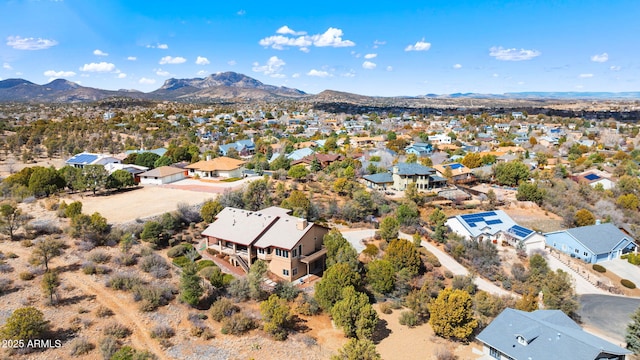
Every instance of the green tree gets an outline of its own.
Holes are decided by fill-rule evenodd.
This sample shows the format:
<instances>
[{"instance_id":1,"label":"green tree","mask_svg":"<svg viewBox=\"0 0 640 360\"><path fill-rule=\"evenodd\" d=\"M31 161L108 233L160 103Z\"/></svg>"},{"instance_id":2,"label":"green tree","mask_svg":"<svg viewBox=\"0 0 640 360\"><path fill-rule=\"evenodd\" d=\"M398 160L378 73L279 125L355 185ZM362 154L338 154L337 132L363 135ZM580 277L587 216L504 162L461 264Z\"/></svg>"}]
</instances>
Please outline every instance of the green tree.
<instances>
[{"instance_id":1,"label":"green tree","mask_svg":"<svg viewBox=\"0 0 640 360\"><path fill-rule=\"evenodd\" d=\"M627 175L623 175L618 181L616 185L616 189L623 194L640 194L640 180L636 177L631 176Z\"/></svg>"},{"instance_id":2,"label":"green tree","mask_svg":"<svg viewBox=\"0 0 640 360\"><path fill-rule=\"evenodd\" d=\"M408 154L405 161L407 163L417 163L418 159L417 155L413 153L409 154Z\"/></svg>"},{"instance_id":3,"label":"green tree","mask_svg":"<svg viewBox=\"0 0 640 360\"><path fill-rule=\"evenodd\" d=\"M221 203L217 200L207 200L203 205L201 209L200 214L202 218L205 222L210 223L214 222L215 218L219 212L223 210L224 208Z\"/></svg>"},{"instance_id":4,"label":"green tree","mask_svg":"<svg viewBox=\"0 0 640 360\"><path fill-rule=\"evenodd\" d=\"M575 222L574 220L575 225L579 227L583 226L594 225L596 220L594 215L589 210L585 209L579 209L575 214Z\"/></svg>"},{"instance_id":5,"label":"green tree","mask_svg":"<svg viewBox=\"0 0 640 360\"><path fill-rule=\"evenodd\" d=\"M43 276L41 284L42 289L45 295L45 296L49 297L49 304L55 304L53 299L55 295L57 300L57 295L56 293L57 289L60 285L60 280L57 273L52 271L47 271Z\"/></svg>"},{"instance_id":6,"label":"green tree","mask_svg":"<svg viewBox=\"0 0 640 360\"><path fill-rule=\"evenodd\" d=\"M337 326L341 327L344 331L347 337L356 337L360 339L370 338L378 322L378 318L377 314L371 305L366 294L356 291L353 286L348 286L342 290L342 298L334 304L331 310L331 315Z\"/></svg>"},{"instance_id":7,"label":"green tree","mask_svg":"<svg viewBox=\"0 0 640 360\"><path fill-rule=\"evenodd\" d=\"M30 192L37 197L47 196L56 192L64 188L65 184L65 181L53 167L48 168L42 167L35 167L29 179L28 187Z\"/></svg>"},{"instance_id":8,"label":"green tree","mask_svg":"<svg viewBox=\"0 0 640 360\"><path fill-rule=\"evenodd\" d=\"M293 319L290 308L288 305L286 300L281 298L274 294L272 294L268 299L260 304L260 309L264 324L263 327L264 331L272 335L277 340L285 340L287 337L287 330L291 325Z\"/></svg>"},{"instance_id":9,"label":"green tree","mask_svg":"<svg viewBox=\"0 0 640 360\"><path fill-rule=\"evenodd\" d=\"M25 341L42 338L42 336L49 328L49 321L44 320L44 314L39 310L33 307L24 307L17 309L10 315L5 324L1 329L0 333L3 339L12 340L25 340Z\"/></svg>"},{"instance_id":10,"label":"green tree","mask_svg":"<svg viewBox=\"0 0 640 360\"><path fill-rule=\"evenodd\" d=\"M325 263L328 268L336 264L347 264L352 271L357 271L359 267L358 255L355 249L343 236L338 229L333 229L323 236L323 243L327 251L326 259Z\"/></svg>"},{"instance_id":11,"label":"green tree","mask_svg":"<svg viewBox=\"0 0 640 360\"><path fill-rule=\"evenodd\" d=\"M153 167L156 168L164 166L168 166L172 164L174 162L172 158L168 156L161 156L154 162Z\"/></svg>"},{"instance_id":12,"label":"green tree","mask_svg":"<svg viewBox=\"0 0 640 360\"><path fill-rule=\"evenodd\" d=\"M83 206L82 202L78 201L74 201L68 205L67 206L64 210L64 216L71 219L78 215L82 213L82 206Z\"/></svg>"},{"instance_id":13,"label":"green tree","mask_svg":"<svg viewBox=\"0 0 640 360\"><path fill-rule=\"evenodd\" d=\"M616 204L621 207L625 209L633 210L637 210L640 205L640 200L635 194L629 193L631 194L624 194L619 196L616 201Z\"/></svg>"},{"instance_id":14,"label":"green tree","mask_svg":"<svg viewBox=\"0 0 640 360\"><path fill-rule=\"evenodd\" d=\"M282 155L273 160L270 164L270 169L275 171L280 169L289 170L290 166L290 159L289 159L283 155Z\"/></svg>"},{"instance_id":15,"label":"green tree","mask_svg":"<svg viewBox=\"0 0 640 360\"><path fill-rule=\"evenodd\" d=\"M420 269L421 261L419 254L413 243L405 239L395 239L389 243L385 253L384 259L389 261L397 272L405 268L411 276L417 275Z\"/></svg>"},{"instance_id":16,"label":"green tree","mask_svg":"<svg viewBox=\"0 0 640 360\"><path fill-rule=\"evenodd\" d=\"M148 152L145 152L137 154L135 161L135 165L142 166L146 167L153 170L155 162L160 158L160 156L154 153Z\"/></svg>"},{"instance_id":17,"label":"green tree","mask_svg":"<svg viewBox=\"0 0 640 360\"><path fill-rule=\"evenodd\" d=\"M397 238L398 236L400 225L396 217L396 216L391 215L382 219L379 228L379 233L382 238L387 241L390 241Z\"/></svg>"},{"instance_id":18,"label":"green tree","mask_svg":"<svg viewBox=\"0 0 640 360\"><path fill-rule=\"evenodd\" d=\"M576 319L579 306L570 275L560 269L555 272L550 272L546 277L542 288L543 296L543 300L546 309L555 309L560 310L572 318Z\"/></svg>"},{"instance_id":19,"label":"green tree","mask_svg":"<svg viewBox=\"0 0 640 360\"><path fill-rule=\"evenodd\" d=\"M311 202L304 192L297 190L293 190L287 198L282 201L281 207L293 210L294 216L300 216L309 219L310 212L311 208Z\"/></svg>"},{"instance_id":20,"label":"green tree","mask_svg":"<svg viewBox=\"0 0 640 360\"><path fill-rule=\"evenodd\" d=\"M386 260L377 259L377 260L372 261L366 265L366 280L373 290L379 293L385 294L389 293L394 289L395 283L395 270L392 264Z\"/></svg>"},{"instance_id":21,"label":"green tree","mask_svg":"<svg viewBox=\"0 0 640 360\"><path fill-rule=\"evenodd\" d=\"M64 181L66 187L72 191L76 191L83 190L85 185L83 180L82 169L67 165L58 170L59 175Z\"/></svg>"},{"instance_id":22,"label":"green tree","mask_svg":"<svg viewBox=\"0 0 640 360\"><path fill-rule=\"evenodd\" d=\"M521 182L518 189L516 196L517 200L522 201L530 201L534 202L539 205L541 204L544 199L545 194L544 190L539 188L537 183L534 184L526 182Z\"/></svg>"},{"instance_id":23,"label":"green tree","mask_svg":"<svg viewBox=\"0 0 640 360\"><path fill-rule=\"evenodd\" d=\"M108 175L107 170L101 165L87 165L83 167L83 182L86 188L92 191L94 196L98 190L105 188Z\"/></svg>"},{"instance_id":24,"label":"green tree","mask_svg":"<svg viewBox=\"0 0 640 360\"><path fill-rule=\"evenodd\" d=\"M334 151L338 148L337 143L337 141L335 137L330 137L326 139L324 146L323 146L325 150L330 151L328 152Z\"/></svg>"},{"instance_id":25,"label":"green tree","mask_svg":"<svg viewBox=\"0 0 640 360\"><path fill-rule=\"evenodd\" d=\"M249 295L252 299L257 300L263 300L266 294L262 287L264 280L266 274L268 270L268 264L264 261L260 260L256 260L251 266L247 277L249 288Z\"/></svg>"},{"instance_id":26,"label":"green tree","mask_svg":"<svg viewBox=\"0 0 640 360\"><path fill-rule=\"evenodd\" d=\"M51 238L45 238L47 239L42 239L34 246L32 254L30 261L32 264L39 265L41 264L45 266L45 270L48 271L49 269L49 264L52 259L61 255L63 252L65 244L62 240Z\"/></svg>"},{"instance_id":27,"label":"green tree","mask_svg":"<svg viewBox=\"0 0 640 360\"><path fill-rule=\"evenodd\" d=\"M421 157L420 160L421 165L429 167L433 166L433 162L431 158L430 157L424 156L425 157Z\"/></svg>"},{"instance_id":28,"label":"green tree","mask_svg":"<svg viewBox=\"0 0 640 360\"><path fill-rule=\"evenodd\" d=\"M625 339L627 343L627 348L631 351L636 354L640 354L640 307L631 315L631 322L627 326L625 335Z\"/></svg>"},{"instance_id":29,"label":"green tree","mask_svg":"<svg viewBox=\"0 0 640 360\"><path fill-rule=\"evenodd\" d=\"M264 208L270 205L271 201L269 195L269 187L266 179L261 179L250 182L243 194L243 199L246 209L252 211L256 211Z\"/></svg>"},{"instance_id":30,"label":"green tree","mask_svg":"<svg viewBox=\"0 0 640 360\"><path fill-rule=\"evenodd\" d=\"M462 164L468 168L472 169L475 168L479 167L483 165L482 161L482 157L480 154L476 153L467 153L461 161Z\"/></svg>"},{"instance_id":31,"label":"green tree","mask_svg":"<svg viewBox=\"0 0 640 360\"><path fill-rule=\"evenodd\" d=\"M429 221L432 227L432 229L434 229L439 226L443 226L445 223L447 218L445 213L441 210L441 209L437 208L430 214L429 219Z\"/></svg>"},{"instance_id":32,"label":"green tree","mask_svg":"<svg viewBox=\"0 0 640 360\"><path fill-rule=\"evenodd\" d=\"M130 172L121 169L115 171L107 177L106 184L106 189L117 189L119 190L123 188L130 187L135 185L134 177Z\"/></svg>"},{"instance_id":33,"label":"green tree","mask_svg":"<svg viewBox=\"0 0 640 360\"><path fill-rule=\"evenodd\" d=\"M448 339L452 338L457 340L466 341L478 325L477 321L473 315L473 302L471 296L465 290L455 290L448 288L440 292L437 298L431 301L429 308L430 312L430 318L429 322L435 334Z\"/></svg>"},{"instance_id":34,"label":"green tree","mask_svg":"<svg viewBox=\"0 0 640 360\"><path fill-rule=\"evenodd\" d=\"M512 161L504 163L500 163L495 166L495 175L497 182L503 185L514 186L518 185L521 181L526 180L530 177L529 169L526 165L519 161L515 160L516 161Z\"/></svg>"},{"instance_id":35,"label":"green tree","mask_svg":"<svg viewBox=\"0 0 640 360\"><path fill-rule=\"evenodd\" d=\"M182 272L180 280L180 300L190 305L190 306L194 306L199 303L200 298L204 292L204 288L202 286L200 277L197 273L197 268L195 263L191 263L186 265L182 268Z\"/></svg>"},{"instance_id":36,"label":"green tree","mask_svg":"<svg viewBox=\"0 0 640 360\"><path fill-rule=\"evenodd\" d=\"M330 311L336 302L342 299L342 290L348 286L357 287L360 285L360 275L351 269L348 264L342 263L338 263L328 268L325 272L320 282L317 283L315 291L315 298L320 306L326 311Z\"/></svg>"},{"instance_id":37,"label":"green tree","mask_svg":"<svg viewBox=\"0 0 640 360\"><path fill-rule=\"evenodd\" d=\"M15 232L29 220L29 216L23 215L21 209L18 208L17 204L10 202L5 202L0 205L0 228L2 232L8 235L11 241L15 240Z\"/></svg>"},{"instance_id":38,"label":"green tree","mask_svg":"<svg viewBox=\"0 0 640 360\"><path fill-rule=\"evenodd\" d=\"M159 223L155 221L147 221L144 226L140 236L142 240L148 241L154 244L158 245L162 243L165 239L164 234L164 230L163 226Z\"/></svg>"},{"instance_id":39,"label":"green tree","mask_svg":"<svg viewBox=\"0 0 640 360\"><path fill-rule=\"evenodd\" d=\"M360 339L352 338L342 348L338 350L338 354L331 357L331 360L381 360L381 357L376 348L374 342L368 339Z\"/></svg>"},{"instance_id":40,"label":"green tree","mask_svg":"<svg viewBox=\"0 0 640 360\"><path fill-rule=\"evenodd\" d=\"M415 202L410 202L404 201L396 210L396 216L398 221L401 225L408 226L415 225L419 219L419 211L417 206Z\"/></svg>"},{"instance_id":41,"label":"green tree","mask_svg":"<svg viewBox=\"0 0 640 360\"><path fill-rule=\"evenodd\" d=\"M414 289L410 291L407 295L404 300L404 305L408 308L412 310L418 317L421 322L429 318L429 304L431 300L431 295L426 284L420 289Z\"/></svg>"},{"instance_id":42,"label":"green tree","mask_svg":"<svg viewBox=\"0 0 640 360\"><path fill-rule=\"evenodd\" d=\"M305 166L301 164L293 166L288 170L288 171L287 175L292 178L296 180L300 180L307 176L309 172Z\"/></svg>"}]
</instances>

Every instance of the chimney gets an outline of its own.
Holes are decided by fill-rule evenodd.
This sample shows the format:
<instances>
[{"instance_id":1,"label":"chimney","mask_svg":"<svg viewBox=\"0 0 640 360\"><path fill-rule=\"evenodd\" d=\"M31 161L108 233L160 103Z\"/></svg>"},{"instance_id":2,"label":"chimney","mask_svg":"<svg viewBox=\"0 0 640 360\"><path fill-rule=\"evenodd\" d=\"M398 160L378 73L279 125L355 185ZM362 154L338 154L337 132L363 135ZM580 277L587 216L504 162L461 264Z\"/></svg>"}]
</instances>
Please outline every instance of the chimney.
<instances>
[{"instance_id":1,"label":"chimney","mask_svg":"<svg viewBox=\"0 0 640 360\"><path fill-rule=\"evenodd\" d=\"M601 225L601 219L596 219L595 224L596 225Z\"/></svg>"},{"instance_id":2,"label":"chimney","mask_svg":"<svg viewBox=\"0 0 640 360\"><path fill-rule=\"evenodd\" d=\"M206 161L210 161L211 160L211 156L212 155L208 154L206 156Z\"/></svg>"},{"instance_id":3,"label":"chimney","mask_svg":"<svg viewBox=\"0 0 640 360\"><path fill-rule=\"evenodd\" d=\"M298 219L297 223L296 224L296 229L299 230L304 230L307 226L308 224L306 219Z\"/></svg>"}]
</instances>

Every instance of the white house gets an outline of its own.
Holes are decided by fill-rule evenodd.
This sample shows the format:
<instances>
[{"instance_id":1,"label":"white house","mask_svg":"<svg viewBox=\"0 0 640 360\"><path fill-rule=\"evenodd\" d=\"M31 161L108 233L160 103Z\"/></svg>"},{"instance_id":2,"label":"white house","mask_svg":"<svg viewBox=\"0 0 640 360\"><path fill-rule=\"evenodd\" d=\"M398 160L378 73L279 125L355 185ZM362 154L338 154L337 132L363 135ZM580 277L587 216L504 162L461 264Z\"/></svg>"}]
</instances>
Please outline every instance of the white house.
<instances>
[{"instance_id":1,"label":"white house","mask_svg":"<svg viewBox=\"0 0 640 360\"><path fill-rule=\"evenodd\" d=\"M216 178L220 177L225 178L233 178L242 177L242 172L244 168L245 161L243 161L227 157L219 157L211 160L199 161L185 167L189 172L189 176L197 176L201 178Z\"/></svg>"},{"instance_id":2,"label":"white house","mask_svg":"<svg viewBox=\"0 0 640 360\"><path fill-rule=\"evenodd\" d=\"M469 240L482 241L491 241L495 243L504 241L515 247L523 246L527 253L531 253L535 250L542 250L545 246L545 237L541 234L529 229L523 227L519 225L502 210L493 211L462 215L459 215L449 218L445 223L452 231Z\"/></svg>"},{"instance_id":3,"label":"white house","mask_svg":"<svg viewBox=\"0 0 640 360\"><path fill-rule=\"evenodd\" d=\"M147 185L159 185L166 184L181 180L186 177L184 169L168 166L164 166L148 171L144 172L138 175L140 179L140 184Z\"/></svg>"},{"instance_id":4,"label":"white house","mask_svg":"<svg viewBox=\"0 0 640 360\"><path fill-rule=\"evenodd\" d=\"M437 135L428 136L428 141L434 144L451 144L451 137L444 134L435 134Z\"/></svg>"}]
</instances>

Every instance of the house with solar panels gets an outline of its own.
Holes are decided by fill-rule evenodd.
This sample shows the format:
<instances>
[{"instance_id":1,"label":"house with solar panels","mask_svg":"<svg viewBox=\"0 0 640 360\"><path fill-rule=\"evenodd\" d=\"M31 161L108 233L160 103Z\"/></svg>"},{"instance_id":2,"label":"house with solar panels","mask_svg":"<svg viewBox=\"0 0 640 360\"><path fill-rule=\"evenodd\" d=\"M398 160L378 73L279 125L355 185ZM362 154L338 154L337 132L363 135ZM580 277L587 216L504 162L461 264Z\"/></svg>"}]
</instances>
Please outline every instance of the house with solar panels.
<instances>
[{"instance_id":1,"label":"house with solar panels","mask_svg":"<svg viewBox=\"0 0 640 360\"><path fill-rule=\"evenodd\" d=\"M490 241L496 244L501 244L505 242L510 245L517 248L523 246L527 253L529 254L536 250L543 250L545 246L545 237L541 234L532 230L519 225L502 210L491 211L454 216L448 219L445 223L452 231L468 240L481 241Z\"/></svg>"},{"instance_id":2,"label":"house with solar panels","mask_svg":"<svg viewBox=\"0 0 640 360\"><path fill-rule=\"evenodd\" d=\"M73 167L82 168L87 165L105 165L111 163L121 163L120 160L110 155L102 154L97 154L85 152L74 155L69 159L65 161L65 164Z\"/></svg>"},{"instance_id":3,"label":"house with solar panels","mask_svg":"<svg viewBox=\"0 0 640 360\"><path fill-rule=\"evenodd\" d=\"M630 236L611 223L604 223L558 231L544 234L545 240L547 245L565 253L572 257L580 259L588 263L597 263L603 261L619 258L622 255L634 251L637 246L634 239Z\"/></svg>"},{"instance_id":4,"label":"house with solar panels","mask_svg":"<svg viewBox=\"0 0 640 360\"><path fill-rule=\"evenodd\" d=\"M611 174L597 169L593 169L578 174L571 177L573 180L579 183L581 182L586 183L595 188L599 184L601 184L603 189L606 190L612 189L616 186L615 182L610 179Z\"/></svg>"},{"instance_id":5,"label":"house with solar panels","mask_svg":"<svg viewBox=\"0 0 640 360\"><path fill-rule=\"evenodd\" d=\"M448 168L451 172L451 177L452 181L457 182L464 182L473 181L475 178L471 169L468 168L462 164L455 162L452 163L435 165L434 164L434 168L440 176L444 176Z\"/></svg>"}]
</instances>

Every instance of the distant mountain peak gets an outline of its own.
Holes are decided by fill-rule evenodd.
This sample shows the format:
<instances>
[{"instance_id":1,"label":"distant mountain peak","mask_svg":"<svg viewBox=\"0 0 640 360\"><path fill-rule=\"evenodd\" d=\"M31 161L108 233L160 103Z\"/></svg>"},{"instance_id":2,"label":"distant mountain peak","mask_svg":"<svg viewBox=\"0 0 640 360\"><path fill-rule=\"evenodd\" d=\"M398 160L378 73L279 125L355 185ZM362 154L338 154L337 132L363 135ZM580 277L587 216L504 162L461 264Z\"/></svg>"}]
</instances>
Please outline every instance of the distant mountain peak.
<instances>
[{"instance_id":1,"label":"distant mountain peak","mask_svg":"<svg viewBox=\"0 0 640 360\"><path fill-rule=\"evenodd\" d=\"M56 79L44 85L42 85L46 88L50 88L50 89L63 91L76 89L80 87L80 85L74 82L69 81L64 79Z\"/></svg>"}]
</instances>

